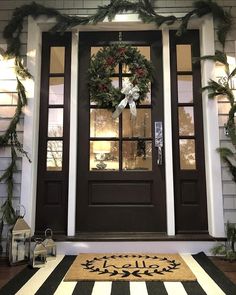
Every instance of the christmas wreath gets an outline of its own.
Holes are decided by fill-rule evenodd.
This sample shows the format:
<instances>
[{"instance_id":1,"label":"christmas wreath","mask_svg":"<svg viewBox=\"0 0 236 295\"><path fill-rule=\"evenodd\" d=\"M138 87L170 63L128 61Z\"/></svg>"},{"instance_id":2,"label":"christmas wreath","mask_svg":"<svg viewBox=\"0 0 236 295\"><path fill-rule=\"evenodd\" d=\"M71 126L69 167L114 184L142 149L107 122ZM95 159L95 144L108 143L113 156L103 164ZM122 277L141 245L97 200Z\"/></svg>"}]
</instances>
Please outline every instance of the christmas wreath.
<instances>
[{"instance_id":1,"label":"christmas wreath","mask_svg":"<svg viewBox=\"0 0 236 295\"><path fill-rule=\"evenodd\" d=\"M126 46L122 44L116 44L100 49L97 54L92 56L88 72L89 74L89 88L91 101L96 103L100 107L108 108L114 110L116 107L116 111L113 113L113 117L117 117L126 106L128 103L132 115L136 116L136 104L138 104L145 99L149 89L152 76L152 64L142 55L138 49L130 46ZM126 65L129 70L129 75L123 82L122 89L117 88L112 85L112 77L114 77L116 65L117 66L121 64Z\"/></svg>"}]
</instances>

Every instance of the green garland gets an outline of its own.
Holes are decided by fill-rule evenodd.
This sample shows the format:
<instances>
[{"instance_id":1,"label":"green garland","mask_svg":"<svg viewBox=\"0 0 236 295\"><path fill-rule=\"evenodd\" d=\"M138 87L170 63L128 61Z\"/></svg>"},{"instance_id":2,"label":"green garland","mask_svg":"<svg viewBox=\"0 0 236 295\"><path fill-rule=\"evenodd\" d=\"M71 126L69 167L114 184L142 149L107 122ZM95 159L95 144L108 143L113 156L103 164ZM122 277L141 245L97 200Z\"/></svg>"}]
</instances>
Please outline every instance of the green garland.
<instances>
[{"instance_id":1,"label":"green garland","mask_svg":"<svg viewBox=\"0 0 236 295\"><path fill-rule=\"evenodd\" d=\"M8 128L4 134L0 136L0 147L10 146L11 150L11 156L12 160L9 166L0 178L0 181L6 180L8 190L8 195L7 200L1 208L2 213L1 224L3 224L3 220L8 223L13 223L15 219L14 211L12 208L13 174L16 169L16 149L27 156L27 155L17 137L16 127L22 113L22 109L27 103L25 89L20 80L31 77L28 71L23 65L20 58L21 43L20 38L23 28L23 22L27 16L32 16L34 19L42 15L56 18L56 24L51 30L51 32L64 32L78 25L93 24L103 21L106 17L111 21L117 13L130 12L137 13L140 19L145 23L155 23L158 27L164 24L170 25L177 21L180 25L177 34L180 35L186 31L188 26L189 20L194 16L201 17L207 14L212 13L214 19L217 23L217 36L224 50L226 36L232 25L232 18L230 14L223 9L216 3L210 0L198 1L194 2L194 9L181 18L178 18L172 15L168 16L164 16L157 14L152 5L150 0L140 0L135 3L123 0L111 0L111 4L98 7L97 11L94 15L85 17L63 15L53 8L47 8L34 2L15 9L12 17L8 24L4 29L3 36L7 41L8 47L6 54L6 58L15 58L15 67L17 82L18 102L15 114L12 119ZM228 131L231 137L235 137L235 129L232 118L236 108L232 106L232 110L228 122ZM209 83L209 87L216 88L215 85ZM231 99L231 95L227 96Z\"/></svg>"},{"instance_id":2,"label":"green garland","mask_svg":"<svg viewBox=\"0 0 236 295\"><path fill-rule=\"evenodd\" d=\"M227 135L230 139L236 151L236 131L235 127L234 116L236 112L236 105L235 98L233 92L231 88L231 80L236 74L236 67L230 73L230 68L227 61L227 57L225 53L220 51L216 51L215 55L205 56L201 57L200 60L211 60L219 63L223 65L225 70L225 76L218 81L210 80L208 83L208 85L202 88L202 91L208 90L208 97L211 99L220 96L225 96L228 100L230 104L230 109L229 111L227 123L225 124L225 128ZM236 167L233 163L232 159L236 159L234 153L231 149L227 148L218 148L218 152L219 152L223 161L227 164L235 182L236 182Z\"/></svg>"},{"instance_id":3,"label":"green garland","mask_svg":"<svg viewBox=\"0 0 236 295\"><path fill-rule=\"evenodd\" d=\"M119 88L115 88L112 84L111 78L115 72L115 67L120 64L124 64L128 66L131 76L128 78L133 85L138 85L139 91L139 97L136 103L138 104L145 99L149 89L149 83L151 82L152 74L152 68L151 64L137 49L130 46L126 46L121 44L117 44L107 47L105 47L99 50L96 55L92 56L90 66L88 71L89 75L89 81L90 99L99 106L114 109L124 97Z\"/></svg>"}]
</instances>

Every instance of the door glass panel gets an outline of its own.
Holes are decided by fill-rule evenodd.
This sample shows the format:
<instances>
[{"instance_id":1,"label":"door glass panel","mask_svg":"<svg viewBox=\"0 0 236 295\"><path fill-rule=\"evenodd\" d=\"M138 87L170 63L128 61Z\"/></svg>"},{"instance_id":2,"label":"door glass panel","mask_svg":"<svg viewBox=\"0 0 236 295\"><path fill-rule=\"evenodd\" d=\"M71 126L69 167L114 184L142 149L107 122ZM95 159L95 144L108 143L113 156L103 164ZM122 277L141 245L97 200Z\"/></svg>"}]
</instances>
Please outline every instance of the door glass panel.
<instances>
[{"instance_id":1,"label":"door glass panel","mask_svg":"<svg viewBox=\"0 0 236 295\"><path fill-rule=\"evenodd\" d=\"M122 153L123 157L122 162L122 169L125 170L152 170L152 141L139 140L137 141L123 141L122 148Z\"/></svg>"},{"instance_id":2,"label":"door glass panel","mask_svg":"<svg viewBox=\"0 0 236 295\"><path fill-rule=\"evenodd\" d=\"M112 118L112 113L110 110L104 109L90 109L90 137L118 137L119 135L119 118L115 119Z\"/></svg>"},{"instance_id":3,"label":"door glass panel","mask_svg":"<svg viewBox=\"0 0 236 295\"><path fill-rule=\"evenodd\" d=\"M63 152L62 149L63 145L63 141L61 140L53 140L55 141L49 140L47 144L47 171L61 171L62 169L62 156Z\"/></svg>"},{"instance_id":4,"label":"door glass panel","mask_svg":"<svg viewBox=\"0 0 236 295\"><path fill-rule=\"evenodd\" d=\"M181 103L192 103L193 101L193 82L192 75L179 75L177 76L178 90L178 102Z\"/></svg>"},{"instance_id":5,"label":"door glass panel","mask_svg":"<svg viewBox=\"0 0 236 295\"><path fill-rule=\"evenodd\" d=\"M148 46L139 46L135 47L140 51L141 54L145 56L146 59L150 61L150 47Z\"/></svg>"},{"instance_id":6,"label":"door glass panel","mask_svg":"<svg viewBox=\"0 0 236 295\"><path fill-rule=\"evenodd\" d=\"M124 109L122 113L123 115L122 121L123 131L123 137L142 137L147 138L151 137L151 109L137 109L137 114L136 118L132 118L132 116L130 112L130 109Z\"/></svg>"},{"instance_id":7,"label":"door glass panel","mask_svg":"<svg viewBox=\"0 0 236 295\"><path fill-rule=\"evenodd\" d=\"M51 47L50 56L50 73L64 73L65 55L65 47Z\"/></svg>"},{"instance_id":8,"label":"door glass panel","mask_svg":"<svg viewBox=\"0 0 236 295\"><path fill-rule=\"evenodd\" d=\"M177 61L177 71L192 71L192 66L191 49L191 45L189 44L179 44L181 45L176 45Z\"/></svg>"},{"instance_id":9,"label":"door glass panel","mask_svg":"<svg viewBox=\"0 0 236 295\"><path fill-rule=\"evenodd\" d=\"M193 139L180 139L179 141L180 159L180 169L183 170L195 170L196 168L195 148L195 140Z\"/></svg>"},{"instance_id":10,"label":"door glass panel","mask_svg":"<svg viewBox=\"0 0 236 295\"><path fill-rule=\"evenodd\" d=\"M194 112L193 107L180 107L178 108L179 124L179 135L182 136L193 136L194 134Z\"/></svg>"},{"instance_id":11,"label":"door glass panel","mask_svg":"<svg viewBox=\"0 0 236 295\"><path fill-rule=\"evenodd\" d=\"M49 105L59 105L63 104L64 100L64 78L62 77L54 77L49 79Z\"/></svg>"},{"instance_id":12,"label":"door glass panel","mask_svg":"<svg viewBox=\"0 0 236 295\"><path fill-rule=\"evenodd\" d=\"M113 77L111 78L112 82L112 86L116 88L119 88L119 78L117 77Z\"/></svg>"},{"instance_id":13,"label":"door glass panel","mask_svg":"<svg viewBox=\"0 0 236 295\"><path fill-rule=\"evenodd\" d=\"M62 137L63 135L63 109L61 108L49 108L48 119L48 136L51 137Z\"/></svg>"},{"instance_id":14,"label":"door glass panel","mask_svg":"<svg viewBox=\"0 0 236 295\"><path fill-rule=\"evenodd\" d=\"M108 171L112 171L119 170L119 142L117 141L90 141L90 171L104 171L104 170Z\"/></svg>"}]
</instances>

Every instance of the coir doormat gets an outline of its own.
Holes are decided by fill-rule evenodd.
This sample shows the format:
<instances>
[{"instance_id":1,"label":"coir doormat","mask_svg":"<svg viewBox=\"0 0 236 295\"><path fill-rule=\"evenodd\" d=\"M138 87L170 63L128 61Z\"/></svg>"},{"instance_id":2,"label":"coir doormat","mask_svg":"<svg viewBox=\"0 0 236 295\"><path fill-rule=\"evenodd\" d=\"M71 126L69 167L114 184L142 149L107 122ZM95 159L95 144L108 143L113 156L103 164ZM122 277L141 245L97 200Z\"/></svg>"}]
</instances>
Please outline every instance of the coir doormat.
<instances>
[{"instance_id":1,"label":"coir doormat","mask_svg":"<svg viewBox=\"0 0 236 295\"><path fill-rule=\"evenodd\" d=\"M79 254L71 266L65 277L65 281L139 281L194 281L196 278L182 258L177 254Z\"/></svg>"}]
</instances>

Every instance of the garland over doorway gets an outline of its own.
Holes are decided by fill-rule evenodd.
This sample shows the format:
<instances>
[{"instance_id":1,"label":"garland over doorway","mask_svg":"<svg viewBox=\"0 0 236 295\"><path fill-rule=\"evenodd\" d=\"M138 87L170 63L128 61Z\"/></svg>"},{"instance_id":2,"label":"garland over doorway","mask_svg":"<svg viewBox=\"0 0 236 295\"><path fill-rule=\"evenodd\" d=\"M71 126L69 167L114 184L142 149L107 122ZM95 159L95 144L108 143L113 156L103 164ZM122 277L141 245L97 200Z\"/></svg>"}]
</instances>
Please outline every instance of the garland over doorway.
<instances>
[{"instance_id":1,"label":"garland over doorway","mask_svg":"<svg viewBox=\"0 0 236 295\"><path fill-rule=\"evenodd\" d=\"M200 17L211 13L216 23L218 40L221 44L224 52L226 36L232 25L232 18L230 12L226 11L216 3L210 0L200 1L193 2L193 9L182 17L177 17L173 15L163 16L157 13L150 0L140 0L135 3L123 0L111 0L110 4L103 6L99 6L96 13L90 16L75 16L65 15L52 8L48 8L34 2L15 9L12 17L8 24L4 30L3 35L7 42L8 46L7 50L4 54L5 58L15 58L15 69L17 84L18 101L15 113L7 129L4 134L0 136L0 148L10 147L11 151L11 163L1 177L0 175L0 181L5 181L7 185L7 199L1 207L0 228L0 236L4 221L9 224L14 223L16 217L13 209L12 202L14 182L13 181L13 175L16 170L17 151L26 156L28 151L24 151L22 143L18 140L16 128L20 118L23 109L27 104L27 100L25 88L21 81L28 78L32 78L26 67L22 63L20 54L21 48L21 43L20 39L23 28L23 22L27 16L31 16L35 19L40 16L55 17L56 23L50 32L64 32L76 26L90 24L96 25L98 22L102 22L106 17L111 22L118 13L128 12L137 14L143 23L155 23L158 29L162 24L171 25L174 23L180 24L176 34L181 35L187 30L188 24L192 17ZM232 112L235 113L235 105L234 107ZM227 124L231 124L230 119Z\"/></svg>"}]
</instances>

